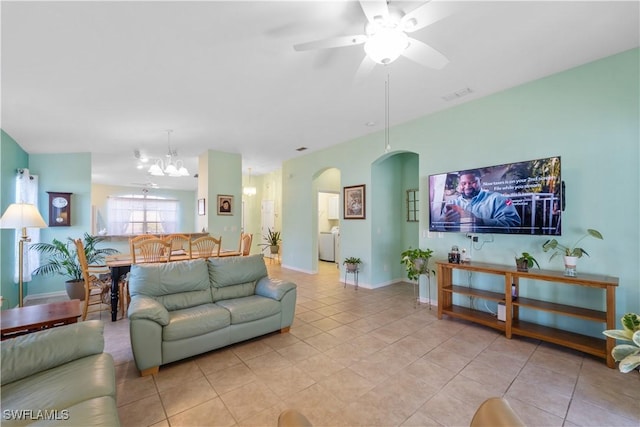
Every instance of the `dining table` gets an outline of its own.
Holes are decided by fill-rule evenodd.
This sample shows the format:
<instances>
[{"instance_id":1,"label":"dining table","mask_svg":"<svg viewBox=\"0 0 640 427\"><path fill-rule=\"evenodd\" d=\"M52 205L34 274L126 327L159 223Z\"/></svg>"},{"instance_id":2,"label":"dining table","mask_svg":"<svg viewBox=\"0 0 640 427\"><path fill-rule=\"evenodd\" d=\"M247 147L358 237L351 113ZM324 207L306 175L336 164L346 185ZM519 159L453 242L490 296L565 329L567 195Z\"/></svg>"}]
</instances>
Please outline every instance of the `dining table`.
<instances>
[{"instance_id":1,"label":"dining table","mask_svg":"<svg viewBox=\"0 0 640 427\"><path fill-rule=\"evenodd\" d=\"M105 264L110 270L112 283L111 284L111 320L116 322L117 318L119 295L119 283L130 271L133 260L130 253L118 253L120 254L110 255L105 258ZM181 261L200 258L199 254L194 251L190 255L184 251L177 251L172 254L169 262ZM241 252L234 250L221 250L219 254L214 257L224 257L241 256Z\"/></svg>"}]
</instances>

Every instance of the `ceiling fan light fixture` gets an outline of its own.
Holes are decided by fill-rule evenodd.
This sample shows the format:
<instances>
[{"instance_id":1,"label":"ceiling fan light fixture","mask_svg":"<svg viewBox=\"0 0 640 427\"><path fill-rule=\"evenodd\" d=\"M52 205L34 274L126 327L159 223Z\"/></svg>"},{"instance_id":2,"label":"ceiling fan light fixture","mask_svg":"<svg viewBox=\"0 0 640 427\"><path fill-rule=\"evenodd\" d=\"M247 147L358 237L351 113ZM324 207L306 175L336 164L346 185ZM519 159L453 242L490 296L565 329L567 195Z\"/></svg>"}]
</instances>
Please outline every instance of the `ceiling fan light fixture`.
<instances>
[{"instance_id":1,"label":"ceiling fan light fixture","mask_svg":"<svg viewBox=\"0 0 640 427\"><path fill-rule=\"evenodd\" d=\"M164 174L163 170L160 166L160 161L158 161L150 167L148 171L149 174L153 176L163 176Z\"/></svg>"},{"instance_id":2,"label":"ceiling fan light fixture","mask_svg":"<svg viewBox=\"0 0 640 427\"><path fill-rule=\"evenodd\" d=\"M383 27L373 34L369 36L368 40L365 42L364 49L366 53L374 62L385 65L391 63L396 60L409 45L409 38L404 32L396 28L389 28Z\"/></svg>"}]
</instances>

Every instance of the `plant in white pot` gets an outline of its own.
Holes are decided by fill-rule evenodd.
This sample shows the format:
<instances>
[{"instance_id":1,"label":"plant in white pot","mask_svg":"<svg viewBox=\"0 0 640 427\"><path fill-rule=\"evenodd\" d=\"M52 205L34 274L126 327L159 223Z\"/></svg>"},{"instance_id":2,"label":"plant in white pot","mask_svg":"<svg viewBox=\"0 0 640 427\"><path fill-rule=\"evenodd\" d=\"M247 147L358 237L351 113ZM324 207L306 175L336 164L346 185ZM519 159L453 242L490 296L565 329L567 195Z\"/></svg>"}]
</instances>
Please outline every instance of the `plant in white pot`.
<instances>
[{"instance_id":1,"label":"plant in white pot","mask_svg":"<svg viewBox=\"0 0 640 427\"><path fill-rule=\"evenodd\" d=\"M343 263L345 266L347 271L350 272L354 272L359 269L359 265L363 263L362 262L360 258L356 257L348 257L344 259Z\"/></svg>"},{"instance_id":2,"label":"plant in white pot","mask_svg":"<svg viewBox=\"0 0 640 427\"><path fill-rule=\"evenodd\" d=\"M580 237L572 246L566 246L560 243L555 239L547 240L542 246L544 252L552 250L553 252L549 260L560 254L564 255L565 269L565 275L570 276L576 276L576 267L577 259L585 255L590 256L582 247L577 246L583 239L590 236L598 239L603 240L602 234L598 231L594 229L587 229L585 234Z\"/></svg>"},{"instance_id":3,"label":"plant in white pot","mask_svg":"<svg viewBox=\"0 0 640 427\"><path fill-rule=\"evenodd\" d=\"M65 282L67 293L70 299L77 299L84 300L85 296L82 268L79 262L73 238L69 237L66 243L54 238L51 243L38 243L31 245L30 249L47 256L46 262L32 272L35 275L42 275L59 274L67 277L69 279ZM96 246L106 238L99 236L95 236L85 233L83 238L86 258L89 265L93 265L102 264L107 255L118 253L118 250L111 248L99 248Z\"/></svg>"},{"instance_id":4,"label":"plant in white pot","mask_svg":"<svg viewBox=\"0 0 640 427\"><path fill-rule=\"evenodd\" d=\"M401 253L401 262L405 267L406 274L408 279L414 283L414 308L419 299L415 289L420 276L421 275L427 275L427 284L429 307L431 310L431 299L430 295L431 283L431 274L435 274L435 271L429 268L429 261L433 254L432 249L427 249L423 250L419 248L413 249L411 247Z\"/></svg>"},{"instance_id":5,"label":"plant in white pot","mask_svg":"<svg viewBox=\"0 0 640 427\"><path fill-rule=\"evenodd\" d=\"M268 246L271 254L279 254L279 246L281 242L281 232L279 231L271 230L269 227L267 235L263 235L264 243L257 244L259 246L263 246L263 252Z\"/></svg>"},{"instance_id":6,"label":"plant in white pot","mask_svg":"<svg viewBox=\"0 0 640 427\"><path fill-rule=\"evenodd\" d=\"M615 361L619 362L619 368L620 372L627 373L633 370L638 370L640 366L640 316L634 313L627 313L621 319L623 330L606 330L602 333L608 337L627 342L631 342L631 344L624 344L616 345L612 351L612 355Z\"/></svg>"}]
</instances>

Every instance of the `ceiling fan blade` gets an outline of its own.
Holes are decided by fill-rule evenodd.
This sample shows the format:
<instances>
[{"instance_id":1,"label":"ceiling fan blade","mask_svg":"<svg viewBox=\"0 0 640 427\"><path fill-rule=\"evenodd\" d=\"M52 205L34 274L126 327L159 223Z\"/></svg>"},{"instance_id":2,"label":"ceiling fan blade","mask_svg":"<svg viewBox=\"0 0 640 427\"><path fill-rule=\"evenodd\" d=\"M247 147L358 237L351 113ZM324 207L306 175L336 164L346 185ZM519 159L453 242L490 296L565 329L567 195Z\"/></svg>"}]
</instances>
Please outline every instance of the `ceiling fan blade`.
<instances>
[{"instance_id":1,"label":"ceiling fan blade","mask_svg":"<svg viewBox=\"0 0 640 427\"><path fill-rule=\"evenodd\" d=\"M297 51L302 51L333 48L355 45L364 43L367 39L366 35L354 35L350 36L342 36L298 44L294 45L294 49Z\"/></svg>"},{"instance_id":2,"label":"ceiling fan blade","mask_svg":"<svg viewBox=\"0 0 640 427\"><path fill-rule=\"evenodd\" d=\"M421 29L436 22L453 14L454 10L454 7L451 2L433 2L429 1L403 16L400 21L400 27L406 32L410 33Z\"/></svg>"},{"instance_id":3,"label":"ceiling fan blade","mask_svg":"<svg viewBox=\"0 0 640 427\"><path fill-rule=\"evenodd\" d=\"M409 38L409 45L402 54L409 59L424 66L435 69L441 69L449 63L449 61L442 53L422 42L412 38Z\"/></svg>"},{"instance_id":4,"label":"ceiling fan blade","mask_svg":"<svg viewBox=\"0 0 640 427\"><path fill-rule=\"evenodd\" d=\"M368 55L365 55L359 66L357 71L354 77L355 82L361 81L368 76L371 71L372 71L376 64Z\"/></svg>"},{"instance_id":5,"label":"ceiling fan blade","mask_svg":"<svg viewBox=\"0 0 640 427\"><path fill-rule=\"evenodd\" d=\"M389 15L389 11L388 6L386 0L360 0L361 7L369 22L373 23L377 20L384 20L388 19Z\"/></svg>"}]
</instances>

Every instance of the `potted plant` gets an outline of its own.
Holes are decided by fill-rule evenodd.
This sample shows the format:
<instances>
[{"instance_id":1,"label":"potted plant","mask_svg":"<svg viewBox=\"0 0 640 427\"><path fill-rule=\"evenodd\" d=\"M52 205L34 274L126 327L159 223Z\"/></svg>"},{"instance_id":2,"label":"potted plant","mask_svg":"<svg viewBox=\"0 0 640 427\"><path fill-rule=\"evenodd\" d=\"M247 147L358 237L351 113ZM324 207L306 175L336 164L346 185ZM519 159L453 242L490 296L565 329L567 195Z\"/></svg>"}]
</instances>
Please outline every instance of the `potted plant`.
<instances>
[{"instance_id":1,"label":"potted plant","mask_svg":"<svg viewBox=\"0 0 640 427\"><path fill-rule=\"evenodd\" d=\"M537 261L533 256L526 252L522 252L521 257L515 257L516 266L518 271L527 272L529 268L533 268L534 263L539 269L540 267Z\"/></svg>"},{"instance_id":2,"label":"potted plant","mask_svg":"<svg viewBox=\"0 0 640 427\"><path fill-rule=\"evenodd\" d=\"M544 252L551 250L553 251L550 260L554 258L556 255L560 254L564 255L565 271L565 275L570 276L576 276L576 269L577 259L582 257L582 255L590 255L582 248L577 246L583 239L589 236L603 240L602 234L598 231L594 229L587 229L585 234L578 239L572 246L566 246L561 244L555 239L547 240L542 246Z\"/></svg>"},{"instance_id":3,"label":"potted plant","mask_svg":"<svg viewBox=\"0 0 640 427\"><path fill-rule=\"evenodd\" d=\"M279 250L279 246L281 241L281 232L271 230L269 227L267 235L263 235L264 242L257 245L262 246L264 251L268 246L270 249L270 254L278 254Z\"/></svg>"},{"instance_id":4,"label":"potted plant","mask_svg":"<svg viewBox=\"0 0 640 427\"><path fill-rule=\"evenodd\" d=\"M417 280L421 274L429 273L428 262L434 252L430 249L423 250L418 248L414 249L410 248L401 253L401 262L405 267L408 279L411 280Z\"/></svg>"},{"instance_id":5,"label":"potted plant","mask_svg":"<svg viewBox=\"0 0 640 427\"><path fill-rule=\"evenodd\" d=\"M31 245L30 249L48 256L47 262L34 270L31 274L38 275L61 274L69 279L65 282L67 293L70 299L77 299L84 300L85 296L82 270L77 255L73 238L69 237L66 243L54 238L51 243L38 243ZM86 257L89 265L93 265L102 264L106 255L114 254L120 252L112 248L97 248L97 244L105 240L105 237L99 236L95 236L85 233L83 239Z\"/></svg>"},{"instance_id":6,"label":"potted plant","mask_svg":"<svg viewBox=\"0 0 640 427\"><path fill-rule=\"evenodd\" d=\"M628 344L624 344L616 345L612 351L612 355L615 361L619 362L619 368L620 372L627 373L640 367L640 316L634 313L627 313L621 319L623 330L606 330L602 333L608 337L632 343L632 345Z\"/></svg>"},{"instance_id":7,"label":"potted plant","mask_svg":"<svg viewBox=\"0 0 640 427\"><path fill-rule=\"evenodd\" d=\"M361 264L362 263L361 259L357 257L347 257L343 262L344 266L345 265L348 272L355 272L358 268L360 263Z\"/></svg>"}]
</instances>

